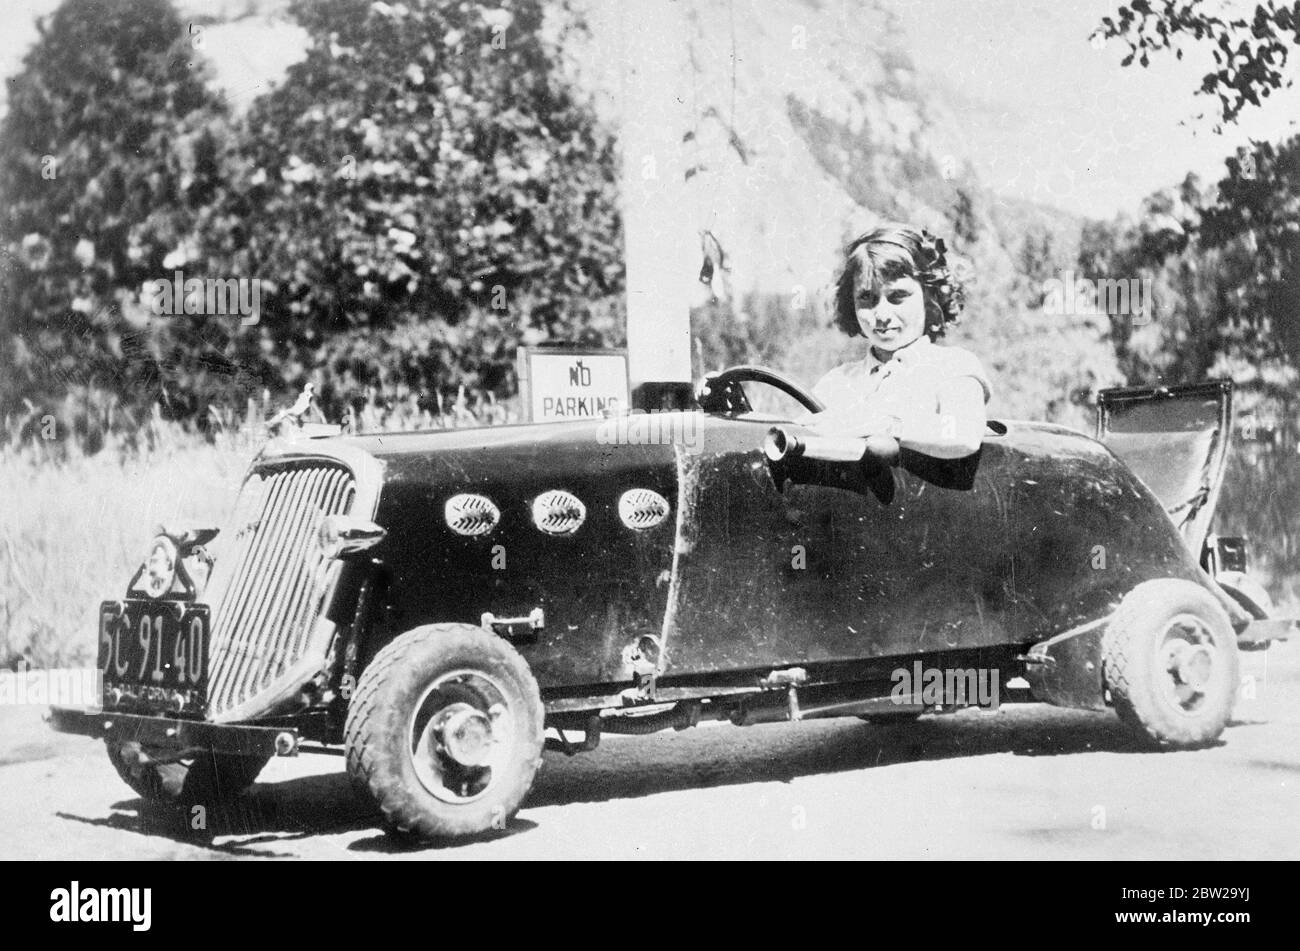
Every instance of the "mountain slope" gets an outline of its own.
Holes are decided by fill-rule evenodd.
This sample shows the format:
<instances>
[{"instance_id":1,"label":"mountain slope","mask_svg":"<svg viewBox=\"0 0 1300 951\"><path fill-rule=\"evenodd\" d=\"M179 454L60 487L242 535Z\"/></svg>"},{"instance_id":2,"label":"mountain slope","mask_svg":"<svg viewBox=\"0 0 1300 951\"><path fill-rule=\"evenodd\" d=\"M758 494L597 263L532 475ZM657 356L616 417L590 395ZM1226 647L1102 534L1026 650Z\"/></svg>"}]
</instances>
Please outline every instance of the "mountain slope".
<instances>
[{"instance_id":1,"label":"mountain slope","mask_svg":"<svg viewBox=\"0 0 1300 951\"><path fill-rule=\"evenodd\" d=\"M727 268L712 283L722 302L710 303L703 288L696 333L768 337L761 355L808 379L857 350L829 328L826 306L840 250L848 239L884 219L906 220L940 233L966 262L971 282L967 320L953 338L980 354L999 378L995 411L1018 416L1048 416L1083 423L1083 415L1070 407L1097 385L1117 379L1105 322L1041 314L1041 281L1075 262L1081 220L1071 214L992 194L972 174L965 157L940 147L961 140L944 131L960 126L961 102L921 78L907 53L909 39L886 5L876 0L693 0L682 7L688 65L677 89L689 127L682 158L693 171L683 208L671 209L671 240L694 240L697 232L708 228L725 249ZM275 80L277 70L299 56L300 31L287 17L285 0L185 0L181 10L201 20L217 80L237 109ZM588 29L576 30L558 13L551 27L576 83L588 91L602 116L616 128L624 117L622 43L634 40L643 8L630 4L575 0L574 7ZM273 37L276 55L249 67L249 51L258 37Z\"/></svg>"}]
</instances>

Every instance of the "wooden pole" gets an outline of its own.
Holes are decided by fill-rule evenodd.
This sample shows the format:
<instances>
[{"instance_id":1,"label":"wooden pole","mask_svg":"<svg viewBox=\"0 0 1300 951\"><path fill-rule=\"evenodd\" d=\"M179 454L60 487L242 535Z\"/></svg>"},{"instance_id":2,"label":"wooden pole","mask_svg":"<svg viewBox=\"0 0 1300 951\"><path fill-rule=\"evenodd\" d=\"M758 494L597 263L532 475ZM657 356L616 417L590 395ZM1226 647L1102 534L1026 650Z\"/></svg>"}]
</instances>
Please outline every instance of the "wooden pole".
<instances>
[{"instance_id":1,"label":"wooden pole","mask_svg":"<svg viewBox=\"0 0 1300 951\"><path fill-rule=\"evenodd\" d=\"M699 242L686 201L684 139L689 123L687 92L690 68L687 32L680 0L641 0L619 4L622 53L621 125L623 217L627 287L627 342L633 407L647 410L684 407L691 402L691 335L689 311L694 270L699 268Z\"/></svg>"}]
</instances>

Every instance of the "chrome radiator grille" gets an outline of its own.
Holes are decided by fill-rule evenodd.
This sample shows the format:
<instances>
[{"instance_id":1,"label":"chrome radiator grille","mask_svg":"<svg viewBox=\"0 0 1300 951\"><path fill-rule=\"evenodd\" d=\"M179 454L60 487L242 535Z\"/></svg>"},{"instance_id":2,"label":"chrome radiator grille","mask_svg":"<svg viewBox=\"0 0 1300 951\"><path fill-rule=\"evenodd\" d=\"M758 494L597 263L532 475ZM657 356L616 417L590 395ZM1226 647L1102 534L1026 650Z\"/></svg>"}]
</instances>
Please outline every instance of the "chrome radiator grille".
<instances>
[{"instance_id":1,"label":"chrome radiator grille","mask_svg":"<svg viewBox=\"0 0 1300 951\"><path fill-rule=\"evenodd\" d=\"M317 545L317 531L325 515L348 512L357 492L350 469L327 459L287 462L257 470L244 482L232 519L232 534L218 553L206 599L212 610L208 696L208 718L218 719L266 689L305 655L312 630L323 609L333 573Z\"/></svg>"}]
</instances>

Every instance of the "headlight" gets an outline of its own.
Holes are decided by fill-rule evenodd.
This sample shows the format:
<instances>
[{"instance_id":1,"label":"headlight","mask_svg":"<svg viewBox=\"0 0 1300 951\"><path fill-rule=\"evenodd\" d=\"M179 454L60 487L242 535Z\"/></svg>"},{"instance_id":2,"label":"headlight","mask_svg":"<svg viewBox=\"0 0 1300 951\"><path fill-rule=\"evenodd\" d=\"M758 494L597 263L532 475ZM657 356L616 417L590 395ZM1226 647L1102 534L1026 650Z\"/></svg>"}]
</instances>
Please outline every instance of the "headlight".
<instances>
[{"instance_id":1,"label":"headlight","mask_svg":"<svg viewBox=\"0 0 1300 951\"><path fill-rule=\"evenodd\" d=\"M182 566L194 587L194 593L196 598L202 597L211 574L213 559L202 549L188 551L182 558Z\"/></svg>"},{"instance_id":2,"label":"headlight","mask_svg":"<svg viewBox=\"0 0 1300 951\"><path fill-rule=\"evenodd\" d=\"M327 560L367 549L381 541L386 536L386 530L374 523L347 515L336 514L325 517L319 526L317 536L320 547Z\"/></svg>"},{"instance_id":3,"label":"headlight","mask_svg":"<svg viewBox=\"0 0 1300 951\"><path fill-rule=\"evenodd\" d=\"M176 576L178 554L176 545L166 535L158 535L152 541L137 585L149 598L160 599L170 592L174 584Z\"/></svg>"}]
</instances>

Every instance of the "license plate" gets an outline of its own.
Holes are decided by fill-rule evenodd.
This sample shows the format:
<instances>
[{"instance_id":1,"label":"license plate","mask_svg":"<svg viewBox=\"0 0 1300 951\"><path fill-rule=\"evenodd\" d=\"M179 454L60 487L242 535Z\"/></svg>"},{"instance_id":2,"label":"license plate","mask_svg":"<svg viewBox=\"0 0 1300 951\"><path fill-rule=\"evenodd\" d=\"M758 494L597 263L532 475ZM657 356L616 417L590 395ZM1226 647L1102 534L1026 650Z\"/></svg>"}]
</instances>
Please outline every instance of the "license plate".
<instances>
[{"instance_id":1,"label":"license plate","mask_svg":"<svg viewBox=\"0 0 1300 951\"><path fill-rule=\"evenodd\" d=\"M116 687L127 696L142 701L182 701L184 708L201 706L205 697L208 675L209 607L201 604L133 600L124 602L105 602L101 604L98 664L103 673L106 692Z\"/></svg>"}]
</instances>

